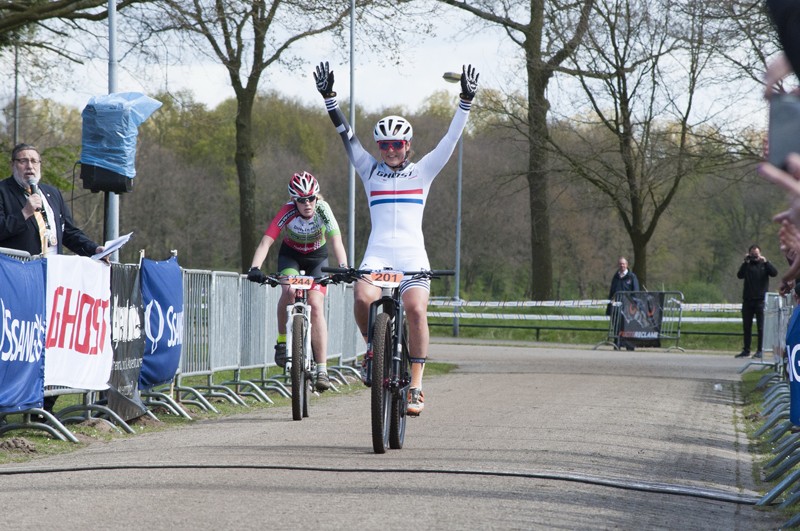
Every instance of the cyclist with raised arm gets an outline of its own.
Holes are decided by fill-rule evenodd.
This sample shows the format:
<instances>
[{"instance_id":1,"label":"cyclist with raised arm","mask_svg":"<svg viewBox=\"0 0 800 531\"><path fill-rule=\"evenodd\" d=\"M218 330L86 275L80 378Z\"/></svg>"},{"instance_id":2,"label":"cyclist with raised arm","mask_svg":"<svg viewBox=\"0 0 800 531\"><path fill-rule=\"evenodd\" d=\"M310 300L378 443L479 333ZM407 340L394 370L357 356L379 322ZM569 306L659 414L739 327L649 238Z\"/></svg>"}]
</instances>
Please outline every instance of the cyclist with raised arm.
<instances>
[{"instance_id":1,"label":"cyclist with raised arm","mask_svg":"<svg viewBox=\"0 0 800 531\"><path fill-rule=\"evenodd\" d=\"M264 283L268 279L260 269L272 245L283 231L285 235L278 254L278 272L283 275L298 275L301 270L307 275L318 278L323 276L321 269L328 266L329 242L339 267L347 267L347 259L338 224L328 203L323 200L317 179L307 171L293 174L288 186L290 201L283 205L268 227L255 251L247 277L251 282ZM325 286L314 283L308 294L308 301L311 307L311 343L317 369L316 388L320 392L331 388L327 369L327 328L324 311L324 297L327 290ZM275 364L285 368L287 359L286 343L287 307L294 299L293 289L284 284L277 308L278 326L278 339L275 348Z\"/></svg>"},{"instance_id":2,"label":"cyclist with raised arm","mask_svg":"<svg viewBox=\"0 0 800 531\"><path fill-rule=\"evenodd\" d=\"M430 269L422 229L423 211L432 182L450 158L465 126L478 85L479 75L471 65L462 67L461 92L459 104L446 134L435 148L416 163L409 160L413 130L409 122L399 116L387 116L378 121L372 134L380 153L380 161L367 152L356 137L338 105L333 87L334 75L327 62L321 62L314 73L317 89L323 97L329 116L341 137L348 155L363 183L370 209L371 231L364 258L359 269L370 270L389 268L408 271ZM403 280L400 288L409 326L409 356L411 364L411 379L407 414L418 416L424 407L422 379L429 343L427 312L430 284L429 279ZM356 283L354 291L355 303L354 311L357 324L362 334L366 339L370 304L381 296L380 288L362 281Z\"/></svg>"}]
</instances>

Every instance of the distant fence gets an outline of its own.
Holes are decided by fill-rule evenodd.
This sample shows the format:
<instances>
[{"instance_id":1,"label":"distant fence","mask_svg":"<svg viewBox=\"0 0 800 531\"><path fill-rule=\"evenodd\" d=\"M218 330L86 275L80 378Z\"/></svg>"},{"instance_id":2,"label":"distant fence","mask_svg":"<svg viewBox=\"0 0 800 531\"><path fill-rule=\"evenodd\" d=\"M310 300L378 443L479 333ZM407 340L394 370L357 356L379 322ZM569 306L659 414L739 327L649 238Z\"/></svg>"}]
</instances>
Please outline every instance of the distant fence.
<instances>
[{"instance_id":1,"label":"distant fence","mask_svg":"<svg viewBox=\"0 0 800 531\"><path fill-rule=\"evenodd\" d=\"M614 322L603 312L611 301L607 299L556 300L546 301L470 301L439 297L431 300L430 306L437 310L427 312L429 317L445 319L451 322L430 323L434 327L452 327L454 336L459 335L459 328L483 328L531 330L535 335L535 340L540 341L542 332L561 331L594 332L607 335L605 341L614 342ZM698 330L687 331L679 326L684 323L701 324L730 323L741 324L741 303L687 303L682 301L683 297L679 292L662 292L672 294L673 300L681 302L668 304L663 325L663 331L670 341L677 341L679 336L726 336L739 339L742 335L741 329L734 332ZM778 310L775 306L780 296L776 293L768 293L766 297L765 318L765 340L774 341L766 334L775 333L775 324ZM560 313L519 313L525 308L551 309ZM729 316L702 316L697 313L736 314ZM587 326L576 326L575 323L585 323Z\"/></svg>"}]
</instances>

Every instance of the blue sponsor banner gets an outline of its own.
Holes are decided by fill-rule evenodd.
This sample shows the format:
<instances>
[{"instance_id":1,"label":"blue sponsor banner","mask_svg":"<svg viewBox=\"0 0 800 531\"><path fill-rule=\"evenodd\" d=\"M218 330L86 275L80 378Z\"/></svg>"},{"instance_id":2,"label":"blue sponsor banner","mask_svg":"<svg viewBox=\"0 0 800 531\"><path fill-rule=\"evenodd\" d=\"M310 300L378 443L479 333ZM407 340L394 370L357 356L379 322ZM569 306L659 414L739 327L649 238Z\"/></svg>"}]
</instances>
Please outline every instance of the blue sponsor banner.
<instances>
[{"instance_id":1,"label":"blue sponsor banner","mask_svg":"<svg viewBox=\"0 0 800 531\"><path fill-rule=\"evenodd\" d=\"M46 316L45 280L46 276L45 260L23 262L0 255L0 413L14 412L42 406L44 394L44 355Z\"/></svg>"},{"instance_id":2,"label":"blue sponsor banner","mask_svg":"<svg viewBox=\"0 0 800 531\"><path fill-rule=\"evenodd\" d=\"M800 305L794 309L787 328L786 345L788 360L788 369L790 384L790 422L795 425L800 425Z\"/></svg>"},{"instance_id":3,"label":"blue sponsor banner","mask_svg":"<svg viewBox=\"0 0 800 531\"><path fill-rule=\"evenodd\" d=\"M139 381L140 388L145 390L172 380L179 367L183 336L183 288L182 273L175 256L165 261L142 260L141 269L141 286L144 309L145 333L145 345Z\"/></svg>"}]
</instances>

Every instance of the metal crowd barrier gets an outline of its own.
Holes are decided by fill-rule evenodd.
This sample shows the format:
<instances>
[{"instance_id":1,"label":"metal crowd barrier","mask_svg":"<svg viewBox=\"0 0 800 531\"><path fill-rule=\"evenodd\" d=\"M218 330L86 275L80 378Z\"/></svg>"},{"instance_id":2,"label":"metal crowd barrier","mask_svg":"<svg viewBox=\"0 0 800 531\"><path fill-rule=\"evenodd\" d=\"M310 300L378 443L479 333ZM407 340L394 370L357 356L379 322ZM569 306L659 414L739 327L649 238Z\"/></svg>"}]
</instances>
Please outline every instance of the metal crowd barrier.
<instances>
[{"instance_id":1,"label":"metal crowd barrier","mask_svg":"<svg viewBox=\"0 0 800 531\"><path fill-rule=\"evenodd\" d=\"M800 430L791 423L789 416L791 396L787 372L786 336L790 319L795 306L793 296L783 296L773 293L768 293L765 302L765 315L763 349L765 353L771 349L773 353L773 360L750 360L739 370L740 374L753 365L765 372L756 385L757 389L765 391L759 417L765 419L763 423L755 433L755 437L767 441L774 455L764 466L764 479L769 482L778 482L755 505L764 507L773 505L782 510L789 509L800 501L800 471L796 468L800 460ZM800 526L800 513L786 521L780 528L790 528Z\"/></svg>"},{"instance_id":2,"label":"metal crowd barrier","mask_svg":"<svg viewBox=\"0 0 800 531\"><path fill-rule=\"evenodd\" d=\"M340 383L346 383L348 375L359 379L360 375L355 367L357 363L358 356L366 350L366 346L360 333L353 320L353 309L354 301L352 285L341 284L329 286L326 301L326 314L328 329L328 351L329 369ZM339 364L331 365L331 360L338 358Z\"/></svg>"},{"instance_id":3,"label":"metal crowd barrier","mask_svg":"<svg viewBox=\"0 0 800 531\"><path fill-rule=\"evenodd\" d=\"M250 396L263 402L273 402L264 391L273 391L285 397L290 396L290 392L284 383L288 375L267 376L269 368L274 367L273 350L277 335L277 306L281 289L247 282L244 274L184 269L184 337L180 368L173 388L180 402L192 404L206 410L217 411L208 399L217 397L239 405L247 405L241 396ZM360 375L353 366L365 347L352 317L353 298L351 286L329 286L325 308L329 334L328 347L328 360L339 359L338 364L330 364L329 371L333 381L341 385L349 385L348 376L356 380ZM247 380L241 378L241 370L261 368L261 377ZM206 384L189 386L185 384L186 377L206 376ZM215 374L222 371L233 371L233 378L218 383L214 381Z\"/></svg>"},{"instance_id":4,"label":"metal crowd barrier","mask_svg":"<svg viewBox=\"0 0 800 531\"><path fill-rule=\"evenodd\" d=\"M79 439L65 426L94 418L107 423L113 427L118 427L128 433L136 433L116 412L105 405L105 401L100 392L91 390L61 386L47 385L44 389L44 397L48 398L66 395L80 395L80 403L53 412L40 408L32 408L12 413L22 415L20 421L5 424L0 427L0 434L21 429L33 429L43 431L60 440L77 443ZM0 247L0 253L24 262L40 259L41 255L32 256L24 251ZM136 266L114 263L112 267L112 273L116 269Z\"/></svg>"},{"instance_id":5,"label":"metal crowd barrier","mask_svg":"<svg viewBox=\"0 0 800 531\"><path fill-rule=\"evenodd\" d=\"M268 377L269 370L274 367L273 350L277 334L276 315L280 289L247 282L244 276L237 273L182 269L184 299L182 352L178 370L172 382L142 394L149 405L158 404L178 414L189 417L179 404L193 404L204 410L218 412L209 399L215 398L246 407L243 395L265 402L273 402L265 392L272 391L287 397L291 394L284 384L286 375ZM333 380L349 386L348 378L357 379L359 374L355 367L359 355L364 353L365 345L353 319L353 291L351 286L330 286L325 308L329 333L329 360L339 362L328 366ZM80 421L95 414L116 424L129 433L134 431L118 415L104 405L104 400L97 391L49 386L45 390L45 397L67 394L82 394L81 404L70 406L54 414L37 407L23 412L22 421L0 427L0 433L20 428L44 430L59 439L77 442L77 438L63 425L59 416L72 415L62 422ZM240 372L246 369L261 369L261 378L244 380ZM206 384L187 386L186 377L205 376ZM0 247L0 251L21 260L35 259L25 253L6 251ZM232 371L233 377L223 382L215 382L214 377L223 371ZM112 264L112 268L139 268L136 264ZM73 416L77 410L83 412L80 416Z\"/></svg>"},{"instance_id":6,"label":"metal crowd barrier","mask_svg":"<svg viewBox=\"0 0 800 531\"><path fill-rule=\"evenodd\" d=\"M624 343L633 346L648 346L657 342L660 347L662 342L673 343L668 349L684 350L679 344L682 315L683 293L676 291L652 292L638 292L617 292L609 305L610 312L608 334L605 340L595 345L594 350L603 345L613 346L617 351ZM629 308L622 307L628 302Z\"/></svg>"}]
</instances>

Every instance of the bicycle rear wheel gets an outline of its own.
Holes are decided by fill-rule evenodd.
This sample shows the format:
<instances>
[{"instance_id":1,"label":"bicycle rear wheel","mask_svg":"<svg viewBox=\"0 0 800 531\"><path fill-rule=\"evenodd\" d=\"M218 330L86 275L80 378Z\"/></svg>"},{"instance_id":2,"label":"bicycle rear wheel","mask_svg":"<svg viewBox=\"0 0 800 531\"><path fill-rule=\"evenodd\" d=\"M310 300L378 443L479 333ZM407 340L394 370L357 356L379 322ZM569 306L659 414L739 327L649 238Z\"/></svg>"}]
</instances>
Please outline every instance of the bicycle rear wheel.
<instances>
[{"instance_id":1,"label":"bicycle rear wheel","mask_svg":"<svg viewBox=\"0 0 800 531\"><path fill-rule=\"evenodd\" d=\"M388 385L388 379L390 375L392 356L392 343L390 319L386 313L379 313L376 318L373 326L372 345L373 352L372 369L371 402L372 438L374 452L381 454L385 452L389 442L389 429L390 425L389 418L392 397Z\"/></svg>"},{"instance_id":2,"label":"bicycle rear wheel","mask_svg":"<svg viewBox=\"0 0 800 531\"><path fill-rule=\"evenodd\" d=\"M306 322L302 315L294 315L292 318L292 364L291 371L292 393L292 410L293 420L302 420L303 416L307 416L308 386L304 364L305 356L305 344Z\"/></svg>"},{"instance_id":3,"label":"bicycle rear wheel","mask_svg":"<svg viewBox=\"0 0 800 531\"><path fill-rule=\"evenodd\" d=\"M400 356L400 360L398 378L398 387L392 398L390 419L389 442L390 449L402 449L404 440L406 425L406 412L408 401L408 393L410 381L409 365L408 360L409 355L408 346L408 324L404 320L403 327L402 352L398 353Z\"/></svg>"}]
</instances>

